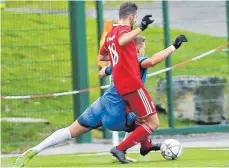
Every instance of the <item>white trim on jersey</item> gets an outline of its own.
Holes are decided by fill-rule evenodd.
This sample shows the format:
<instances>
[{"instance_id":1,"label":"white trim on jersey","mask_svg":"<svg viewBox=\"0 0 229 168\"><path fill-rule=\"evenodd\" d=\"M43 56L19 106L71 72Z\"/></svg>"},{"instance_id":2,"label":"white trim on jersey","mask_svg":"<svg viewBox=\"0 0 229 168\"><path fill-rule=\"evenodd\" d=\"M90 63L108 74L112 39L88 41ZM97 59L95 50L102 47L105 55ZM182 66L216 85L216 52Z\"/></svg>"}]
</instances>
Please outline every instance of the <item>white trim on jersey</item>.
<instances>
[{"instance_id":1,"label":"white trim on jersey","mask_svg":"<svg viewBox=\"0 0 229 168\"><path fill-rule=\"evenodd\" d=\"M139 88L138 93L141 99L142 103L143 103L147 113L147 116L149 114L150 110L145 101L140 91L140 90Z\"/></svg>"},{"instance_id":2,"label":"white trim on jersey","mask_svg":"<svg viewBox=\"0 0 229 168\"><path fill-rule=\"evenodd\" d=\"M147 110L147 114L151 114L152 113L152 109L146 96L143 90L141 89L143 88L139 89L139 92L141 96L140 96L142 100L144 103L145 106L146 104L145 108L147 105L146 112Z\"/></svg>"},{"instance_id":3,"label":"white trim on jersey","mask_svg":"<svg viewBox=\"0 0 229 168\"><path fill-rule=\"evenodd\" d=\"M151 109L150 102L149 103L148 99L145 94L145 93L141 87L140 91L142 92L143 96L144 98L145 96L145 99L149 107L150 111L149 115L150 114L154 113L153 112L152 107Z\"/></svg>"}]
</instances>

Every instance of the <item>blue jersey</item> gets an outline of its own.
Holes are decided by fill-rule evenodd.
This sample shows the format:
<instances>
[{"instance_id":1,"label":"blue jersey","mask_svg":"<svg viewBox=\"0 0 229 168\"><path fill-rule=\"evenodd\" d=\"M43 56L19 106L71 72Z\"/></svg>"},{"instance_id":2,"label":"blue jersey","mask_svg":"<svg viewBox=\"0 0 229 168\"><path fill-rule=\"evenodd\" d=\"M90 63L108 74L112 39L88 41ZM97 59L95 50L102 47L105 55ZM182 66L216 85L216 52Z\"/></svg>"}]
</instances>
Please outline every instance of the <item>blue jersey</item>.
<instances>
[{"instance_id":1,"label":"blue jersey","mask_svg":"<svg viewBox=\"0 0 229 168\"><path fill-rule=\"evenodd\" d=\"M112 77L111 78L111 83L109 89L98 99L90 106L87 109L78 119L79 123L84 126L87 127L95 128L99 127L103 125L106 128L115 131L126 131L126 127L132 124L134 121L136 117L134 113L126 113L125 111L125 107L126 105L122 98L118 93L114 85ZM144 69L140 67L141 74L141 78L144 84L146 81L147 69ZM105 71L107 75L111 75L112 74L112 70L110 66L108 66ZM143 61L148 58L140 56L138 57L139 65L140 66L142 62Z\"/></svg>"}]
</instances>

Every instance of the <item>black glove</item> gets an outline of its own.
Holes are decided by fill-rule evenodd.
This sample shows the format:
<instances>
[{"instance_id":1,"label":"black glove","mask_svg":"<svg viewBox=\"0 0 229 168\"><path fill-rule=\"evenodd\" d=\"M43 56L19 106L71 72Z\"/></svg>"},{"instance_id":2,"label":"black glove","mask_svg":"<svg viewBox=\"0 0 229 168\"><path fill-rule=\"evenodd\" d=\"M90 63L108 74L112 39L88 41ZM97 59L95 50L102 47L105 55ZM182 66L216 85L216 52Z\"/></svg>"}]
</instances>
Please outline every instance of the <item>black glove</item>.
<instances>
[{"instance_id":1,"label":"black glove","mask_svg":"<svg viewBox=\"0 0 229 168\"><path fill-rule=\"evenodd\" d=\"M149 18L153 16L151 15L148 15L144 16L142 20L140 26L140 28L143 32L148 26L148 25L154 22L154 20L152 20Z\"/></svg>"},{"instance_id":2,"label":"black glove","mask_svg":"<svg viewBox=\"0 0 229 168\"><path fill-rule=\"evenodd\" d=\"M173 44L173 46L177 49L180 47L183 42L187 42L188 41L186 37L184 36L186 35L182 35L178 36Z\"/></svg>"}]
</instances>

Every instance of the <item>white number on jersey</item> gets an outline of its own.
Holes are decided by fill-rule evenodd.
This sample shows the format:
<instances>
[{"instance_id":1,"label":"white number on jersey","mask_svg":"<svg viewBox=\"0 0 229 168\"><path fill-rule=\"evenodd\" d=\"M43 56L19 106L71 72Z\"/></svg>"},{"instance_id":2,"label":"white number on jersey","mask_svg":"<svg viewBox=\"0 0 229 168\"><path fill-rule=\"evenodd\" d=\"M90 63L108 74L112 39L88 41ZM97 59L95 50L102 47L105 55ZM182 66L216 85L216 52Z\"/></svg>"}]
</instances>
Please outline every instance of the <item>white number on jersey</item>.
<instances>
[{"instance_id":1,"label":"white number on jersey","mask_svg":"<svg viewBox=\"0 0 229 168\"><path fill-rule=\"evenodd\" d=\"M114 43L112 43L112 44L108 46L108 48L110 52L111 57L112 59L113 67L118 63L119 59L118 52L117 54L116 48Z\"/></svg>"}]
</instances>

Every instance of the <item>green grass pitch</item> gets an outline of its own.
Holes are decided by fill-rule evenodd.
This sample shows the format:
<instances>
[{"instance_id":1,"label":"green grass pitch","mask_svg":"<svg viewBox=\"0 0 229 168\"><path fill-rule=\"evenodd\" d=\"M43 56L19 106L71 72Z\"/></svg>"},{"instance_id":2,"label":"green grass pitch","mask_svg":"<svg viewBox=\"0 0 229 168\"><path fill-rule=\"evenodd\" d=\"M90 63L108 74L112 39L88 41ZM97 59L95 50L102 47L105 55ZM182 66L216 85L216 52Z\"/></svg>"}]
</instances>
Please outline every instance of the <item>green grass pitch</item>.
<instances>
[{"instance_id":1,"label":"green grass pitch","mask_svg":"<svg viewBox=\"0 0 229 168\"><path fill-rule=\"evenodd\" d=\"M69 34L69 18L64 15L42 14L34 14L10 12L2 10L2 58L1 62L2 70L1 82L2 84L2 95L20 95L59 92L72 90L70 45ZM42 140L55 130L68 125L73 122L72 96L64 96L60 97L52 98L31 99L26 101L22 100L2 100L2 117L23 117L44 118L48 120L50 124L36 123L31 124L2 122L1 128L2 134L2 153L10 153L16 150L23 151L36 144ZM184 45L172 55L171 59L173 65L208 51L227 42L227 38L219 38L207 35L179 30L170 29L171 37L170 43L172 44L176 36L184 33L188 38L189 42ZM228 56L226 51L219 51L202 59L173 70L173 75L221 76L228 79ZM87 18L86 22L88 65L88 73L89 87L94 87L99 86L98 67L96 63L96 59L98 50L97 41L97 37L96 20L92 18ZM154 26L147 29L143 34L147 39L146 55L150 56L156 52L164 48L163 41L163 28ZM147 89L154 100L156 97L156 89L158 80L165 77L164 73L148 79L146 85ZM38 1L32 3L25 1L23 2L9 2L12 6L7 7L20 7L23 3L28 5L28 7L39 5ZM192 121L186 120L176 120L175 127L185 127L193 125ZM160 115L160 128L168 128L168 119L167 115ZM99 90L89 92L90 104L99 97ZM165 68L164 62L150 69L149 73ZM102 134L98 131L93 131L93 138L101 138ZM54 9L57 6L65 7L59 4L64 2L52 3ZM4 110L7 105L11 111L9 113ZM225 86L226 92L229 93L229 87ZM18 48L10 48L13 46L21 46ZM47 45L49 44L61 44L59 45Z\"/></svg>"},{"instance_id":2,"label":"green grass pitch","mask_svg":"<svg viewBox=\"0 0 229 168\"><path fill-rule=\"evenodd\" d=\"M207 148L188 148L183 150L182 156L176 160L171 160L173 161L166 160L162 157L160 152L153 152L144 157L137 153L128 154L128 156L138 160L137 162L129 164L124 165L119 163L110 156L112 155L98 155L94 154L90 155L75 154L67 155L38 156L36 157L27 164L28 167L79 167L77 166L84 167L229 167L229 152L223 148L217 148L217 150L210 150ZM6 159L2 159L2 166L12 167L16 158L8 158Z\"/></svg>"}]
</instances>

